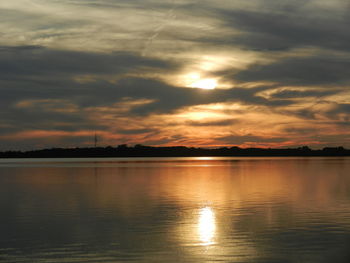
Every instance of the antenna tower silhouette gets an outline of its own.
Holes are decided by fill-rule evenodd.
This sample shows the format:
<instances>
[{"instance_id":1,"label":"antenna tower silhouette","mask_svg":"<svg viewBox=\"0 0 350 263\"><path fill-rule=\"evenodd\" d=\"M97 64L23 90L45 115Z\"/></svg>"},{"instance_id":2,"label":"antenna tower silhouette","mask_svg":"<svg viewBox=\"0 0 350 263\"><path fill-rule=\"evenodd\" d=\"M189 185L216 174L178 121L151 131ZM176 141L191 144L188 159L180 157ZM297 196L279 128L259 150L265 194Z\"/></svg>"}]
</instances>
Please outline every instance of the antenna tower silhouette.
<instances>
[{"instance_id":1,"label":"antenna tower silhouette","mask_svg":"<svg viewBox=\"0 0 350 263\"><path fill-rule=\"evenodd\" d=\"M94 146L96 149L97 145L98 140L97 135L95 131L94 138Z\"/></svg>"}]
</instances>

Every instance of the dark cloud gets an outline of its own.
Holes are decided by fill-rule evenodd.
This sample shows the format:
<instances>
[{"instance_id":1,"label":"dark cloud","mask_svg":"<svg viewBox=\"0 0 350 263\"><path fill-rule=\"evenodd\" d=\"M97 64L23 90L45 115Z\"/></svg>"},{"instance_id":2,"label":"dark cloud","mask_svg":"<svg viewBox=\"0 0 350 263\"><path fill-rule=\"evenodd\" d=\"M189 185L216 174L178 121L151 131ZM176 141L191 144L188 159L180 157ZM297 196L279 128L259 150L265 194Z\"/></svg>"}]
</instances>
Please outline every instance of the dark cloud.
<instances>
[{"instance_id":1,"label":"dark cloud","mask_svg":"<svg viewBox=\"0 0 350 263\"><path fill-rule=\"evenodd\" d=\"M332 110L327 111L325 115L330 119L333 120L341 121L340 125L345 122L350 122L350 103L336 103L336 104Z\"/></svg>"},{"instance_id":2,"label":"dark cloud","mask_svg":"<svg viewBox=\"0 0 350 263\"><path fill-rule=\"evenodd\" d=\"M132 81L133 85L129 87L127 92L134 91L133 96L144 96L147 98L151 98L155 99L155 103L148 104L138 107L133 110L133 114L142 114L154 112L162 113L163 112L169 112L186 106L224 102L239 102L244 104L253 105L278 106L283 106L291 104L292 102L288 100L269 100L257 95L258 92L265 89L269 89L267 87L249 88L251 89L243 88L234 88L226 90L207 90L191 89L172 87L168 86L167 88L151 80L146 81L142 79L132 79L126 81ZM144 88L141 92L138 87L137 82L142 82Z\"/></svg>"},{"instance_id":3,"label":"dark cloud","mask_svg":"<svg viewBox=\"0 0 350 263\"><path fill-rule=\"evenodd\" d=\"M22 47L4 47L0 50L1 88L3 95L0 99L2 103L2 118L12 123L23 123L35 120L32 125L40 121L47 120L63 121L79 123L87 118L81 110L87 107L102 106L111 107L114 103L121 102L124 98L137 99L148 99L154 102L136 107L132 110L132 114L144 115L154 112L165 113L187 106L220 102L234 101L247 104L273 106L286 105L292 102L286 100L268 100L256 94L271 87L261 87L248 89L244 88L234 88L227 90L214 90L210 91L175 87L155 79L135 78L124 78L115 83L97 78L85 83L79 83L74 80L74 76L94 74L98 76L106 74L121 74L128 71L146 67L152 70L156 69L160 71L173 69L177 67L172 63L154 59L149 59L126 53L118 53L106 54L53 50L32 46ZM78 111L74 112L56 112L51 109L51 100L60 100L68 102L77 107ZM38 101L29 108L23 109L16 107L19 102L28 100ZM66 107L63 102L61 108ZM42 100L49 101L43 104ZM56 102L55 107L59 107Z\"/></svg>"},{"instance_id":4,"label":"dark cloud","mask_svg":"<svg viewBox=\"0 0 350 263\"><path fill-rule=\"evenodd\" d=\"M288 138L280 137L273 137L269 138L265 137L250 135L229 135L231 136L226 136L218 138L216 138L217 140L234 145L238 145L246 143L279 143L284 142L289 140Z\"/></svg>"},{"instance_id":5,"label":"dark cloud","mask_svg":"<svg viewBox=\"0 0 350 263\"><path fill-rule=\"evenodd\" d=\"M122 130L118 130L119 135L120 134L124 134L128 135L133 134L143 134L153 132L155 131L152 129L124 129Z\"/></svg>"},{"instance_id":6,"label":"dark cloud","mask_svg":"<svg viewBox=\"0 0 350 263\"><path fill-rule=\"evenodd\" d=\"M108 54L71 51L55 50L34 46L23 46L19 47L0 47L0 80L2 95L0 99L2 106L10 107L13 103L26 99L67 99L75 103L79 101L86 104L90 102L94 105L105 100L108 104L110 95L114 98L118 95L109 81L96 81L94 77L104 79L107 74L116 77L121 74L128 73L136 73L140 70L156 70L163 73L166 70L175 70L176 66L173 62L167 62L157 59L151 59L124 52L117 52ZM79 83L73 79L82 76L90 76L93 83Z\"/></svg>"},{"instance_id":7,"label":"dark cloud","mask_svg":"<svg viewBox=\"0 0 350 263\"><path fill-rule=\"evenodd\" d=\"M260 2L260 6L256 4L255 9L244 10L240 9L218 10L218 16L226 27L241 31L233 36L229 36L217 40L223 43L239 45L244 48L265 51L279 51L302 47L320 47L330 49L343 50L350 51L349 45L350 37L348 33L348 26L350 22L350 17L346 14L348 10L339 8L329 9L325 12L323 8L310 6L307 4L312 4L312 1L279 1L276 5L276 1L266 0Z\"/></svg>"},{"instance_id":8,"label":"dark cloud","mask_svg":"<svg viewBox=\"0 0 350 263\"><path fill-rule=\"evenodd\" d=\"M44 79L46 75L52 78L68 78L73 76L86 75L90 74L95 75L101 74L105 75L112 74L119 74L131 71L146 67L147 68L170 69L174 69L175 65L171 62L167 62L157 59L152 59L125 52L115 52L106 54L102 53L91 53L75 51L61 50L55 50L37 46L22 46L18 47L4 47L0 48L0 77L3 79L19 78L39 76Z\"/></svg>"},{"instance_id":9,"label":"dark cloud","mask_svg":"<svg viewBox=\"0 0 350 263\"><path fill-rule=\"evenodd\" d=\"M233 75L232 78L245 82L258 81L270 81L277 82L282 85L342 85L350 83L350 62L347 58L314 56L312 57L295 57L278 60L268 65L254 64L247 68Z\"/></svg>"},{"instance_id":10,"label":"dark cloud","mask_svg":"<svg viewBox=\"0 0 350 263\"><path fill-rule=\"evenodd\" d=\"M344 126L346 122L350 121L350 103L339 103L332 101L323 100L319 100L314 102L311 106L306 106L298 110L288 109L282 113L288 115L292 114L297 116L303 119L316 120L321 120L323 122L328 121L329 126L332 124Z\"/></svg>"},{"instance_id":11,"label":"dark cloud","mask_svg":"<svg viewBox=\"0 0 350 263\"><path fill-rule=\"evenodd\" d=\"M107 128L107 124L103 125L92 121L84 112L66 113L55 112L43 110L39 111L28 109L2 109L1 114L0 112L1 123L6 124L7 128L0 128L0 134L10 134L16 132L27 130L35 130L39 129L52 130L70 131L83 130L97 130L101 129L103 130Z\"/></svg>"},{"instance_id":12,"label":"dark cloud","mask_svg":"<svg viewBox=\"0 0 350 263\"><path fill-rule=\"evenodd\" d=\"M342 112L350 114L350 103L338 103L337 106L336 112L341 112L342 114Z\"/></svg>"},{"instance_id":13,"label":"dark cloud","mask_svg":"<svg viewBox=\"0 0 350 263\"><path fill-rule=\"evenodd\" d=\"M291 127L287 127L283 129L283 131L289 134L293 134L293 135L297 134L298 135L302 134L304 135L317 134L318 130L317 128L299 128Z\"/></svg>"},{"instance_id":14,"label":"dark cloud","mask_svg":"<svg viewBox=\"0 0 350 263\"><path fill-rule=\"evenodd\" d=\"M229 120L209 121L211 122L191 121L186 123L187 125L200 127L219 126L229 126L235 124L236 124L240 121L232 119L227 119Z\"/></svg>"},{"instance_id":15,"label":"dark cloud","mask_svg":"<svg viewBox=\"0 0 350 263\"><path fill-rule=\"evenodd\" d=\"M41 128L51 130L58 129L62 130L97 129L102 125L93 124L84 110L86 107L102 105L109 106L125 97L134 97L136 92L147 88L147 83L144 87L141 81L137 83L139 87L135 87L128 92L128 81L124 81L122 85L116 86L107 81L93 81L85 84L76 82L73 78L80 75L92 75L102 77L106 74L116 75L147 68L152 69L156 68L160 71L169 70L175 67L173 63L160 60L144 58L136 55L122 52L107 54L54 50L36 46L2 47L0 50L0 89L1 93L0 102L2 124L7 124L7 130L16 131ZM18 103L31 101L27 107L19 107ZM139 98L148 97L146 91L135 97ZM67 107L75 107L75 111L67 111Z\"/></svg>"},{"instance_id":16,"label":"dark cloud","mask_svg":"<svg viewBox=\"0 0 350 263\"><path fill-rule=\"evenodd\" d=\"M336 93L336 91L332 90L298 90L286 89L282 89L284 90L280 90L271 94L271 97L281 99L300 98L311 97L315 97L319 98L320 97L332 95ZM339 92L343 91L340 88Z\"/></svg>"}]
</instances>

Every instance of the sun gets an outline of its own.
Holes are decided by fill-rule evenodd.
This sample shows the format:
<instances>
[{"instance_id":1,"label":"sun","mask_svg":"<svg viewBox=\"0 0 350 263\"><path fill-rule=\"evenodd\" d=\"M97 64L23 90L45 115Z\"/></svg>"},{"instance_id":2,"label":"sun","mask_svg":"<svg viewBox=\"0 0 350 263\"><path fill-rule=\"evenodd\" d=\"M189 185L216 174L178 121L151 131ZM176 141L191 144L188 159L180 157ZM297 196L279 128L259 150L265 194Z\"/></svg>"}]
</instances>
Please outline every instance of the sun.
<instances>
[{"instance_id":1,"label":"sun","mask_svg":"<svg viewBox=\"0 0 350 263\"><path fill-rule=\"evenodd\" d=\"M191 87L196 88L211 90L211 89L215 89L217 85L217 81L214 79L201 79L197 81L196 81L191 84Z\"/></svg>"},{"instance_id":2,"label":"sun","mask_svg":"<svg viewBox=\"0 0 350 263\"><path fill-rule=\"evenodd\" d=\"M217 87L217 82L215 79L209 78L201 78L200 74L194 73L193 73L186 76L187 82L188 83L187 86L189 87L203 89L209 90L214 89Z\"/></svg>"}]
</instances>

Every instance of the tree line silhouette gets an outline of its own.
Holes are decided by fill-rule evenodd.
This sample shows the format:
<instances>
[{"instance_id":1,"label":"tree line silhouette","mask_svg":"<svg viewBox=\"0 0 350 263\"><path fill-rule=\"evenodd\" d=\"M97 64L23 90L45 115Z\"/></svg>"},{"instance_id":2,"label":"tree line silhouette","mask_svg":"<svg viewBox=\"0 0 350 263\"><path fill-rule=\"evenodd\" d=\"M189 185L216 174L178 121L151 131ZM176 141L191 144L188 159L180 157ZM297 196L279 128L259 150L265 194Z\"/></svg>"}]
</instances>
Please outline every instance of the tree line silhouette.
<instances>
[{"instance_id":1,"label":"tree line silhouette","mask_svg":"<svg viewBox=\"0 0 350 263\"><path fill-rule=\"evenodd\" d=\"M301 156L350 156L350 150L343 147L327 147L317 150L312 149L306 146L295 148L285 148L281 149L265 148L241 148L236 146L230 147L212 148L200 148L180 146L168 147L158 147L146 146L138 144L134 146L130 146L123 144L116 147L109 146L105 147L69 148L56 148L27 151L12 151L0 152L0 158L61 158L94 157L181 157L216 156Z\"/></svg>"}]
</instances>

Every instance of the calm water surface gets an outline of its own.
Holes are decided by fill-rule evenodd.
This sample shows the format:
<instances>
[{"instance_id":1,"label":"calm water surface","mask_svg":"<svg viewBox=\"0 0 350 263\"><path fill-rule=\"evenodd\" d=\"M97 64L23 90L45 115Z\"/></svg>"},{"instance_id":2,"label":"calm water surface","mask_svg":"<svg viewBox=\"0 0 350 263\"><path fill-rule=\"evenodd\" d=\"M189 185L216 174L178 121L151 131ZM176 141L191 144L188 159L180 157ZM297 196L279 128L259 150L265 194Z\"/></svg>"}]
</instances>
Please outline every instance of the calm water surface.
<instances>
[{"instance_id":1,"label":"calm water surface","mask_svg":"<svg viewBox=\"0 0 350 263\"><path fill-rule=\"evenodd\" d=\"M299 262L350 262L350 158L131 158L119 159L106 158L102 159L72 159L0 160L0 262L146 262Z\"/></svg>"}]
</instances>

